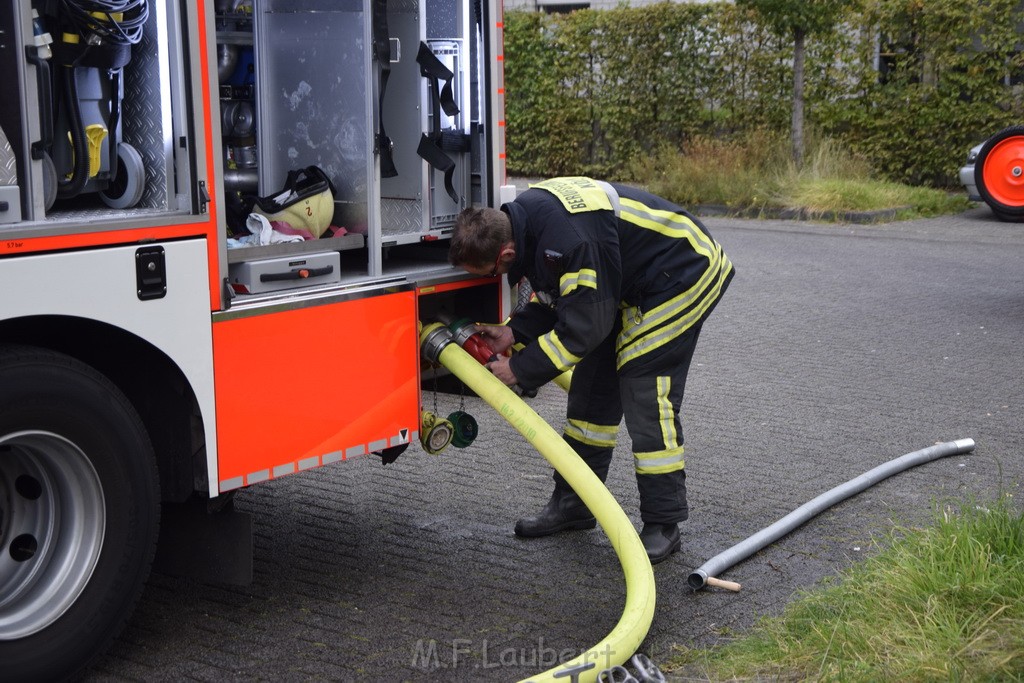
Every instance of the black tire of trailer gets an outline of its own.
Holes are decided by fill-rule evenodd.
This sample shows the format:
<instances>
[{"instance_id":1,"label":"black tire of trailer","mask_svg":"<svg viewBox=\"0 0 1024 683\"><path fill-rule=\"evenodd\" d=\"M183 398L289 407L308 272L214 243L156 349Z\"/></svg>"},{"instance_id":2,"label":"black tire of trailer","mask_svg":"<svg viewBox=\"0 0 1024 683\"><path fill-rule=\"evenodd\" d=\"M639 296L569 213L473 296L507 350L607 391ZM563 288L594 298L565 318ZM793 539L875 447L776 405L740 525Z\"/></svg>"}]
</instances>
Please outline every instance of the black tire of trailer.
<instances>
[{"instance_id":1,"label":"black tire of trailer","mask_svg":"<svg viewBox=\"0 0 1024 683\"><path fill-rule=\"evenodd\" d=\"M979 194L999 220L1007 222L1024 222L1024 126L1018 125L1003 129L985 141L976 158L974 167L975 181Z\"/></svg>"},{"instance_id":2,"label":"black tire of trailer","mask_svg":"<svg viewBox=\"0 0 1024 683\"><path fill-rule=\"evenodd\" d=\"M152 563L159 526L159 485L152 444L134 407L112 382L89 366L63 354L31 347L0 345L0 459L0 504L10 509L0 510L3 562L14 559L23 563L38 559L38 578L30 580L0 563L0 589L12 595L0 595L0 622L19 610L27 625L21 633L8 622L0 647L0 664L4 680L62 680L73 676L102 654L121 631L140 597ZM78 551L61 551L62 542L82 533L67 534L68 521L90 528L89 507L103 507L91 511L103 520L92 558L76 581L57 576L61 560L70 566L86 555ZM17 591L37 599L48 596L39 581L51 581L54 589L80 591L61 613L32 621L39 612L28 599L12 598ZM24 527L33 527L33 520L52 514L54 526L36 525L38 547L16 543L19 509ZM72 476L83 471L101 492L99 498ZM63 594L54 594L51 599L61 601Z\"/></svg>"}]
</instances>

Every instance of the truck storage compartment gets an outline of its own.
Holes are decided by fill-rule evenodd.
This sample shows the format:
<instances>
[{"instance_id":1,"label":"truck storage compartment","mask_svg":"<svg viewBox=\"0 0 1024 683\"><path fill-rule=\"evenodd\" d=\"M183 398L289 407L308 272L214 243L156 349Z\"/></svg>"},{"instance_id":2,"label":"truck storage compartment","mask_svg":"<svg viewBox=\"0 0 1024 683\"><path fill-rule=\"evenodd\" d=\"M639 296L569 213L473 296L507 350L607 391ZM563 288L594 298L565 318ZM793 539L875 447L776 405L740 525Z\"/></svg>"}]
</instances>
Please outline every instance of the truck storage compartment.
<instances>
[{"instance_id":1,"label":"truck storage compartment","mask_svg":"<svg viewBox=\"0 0 1024 683\"><path fill-rule=\"evenodd\" d=\"M371 181L374 165L371 133L369 54L365 37L368 27L368 11L363 0L226 0L218 5L216 22L225 202L227 206L228 262L233 284L242 264L276 258L294 258L302 254L335 252L344 282L363 281L370 275L365 247L369 230ZM330 179L333 208L329 229L305 235L307 240L284 244L248 241L254 226L246 221L256 199L282 195L292 176L311 168ZM299 215L274 222L274 228L305 233Z\"/></svg>"},{"instance_id":2,"label":"truck storage compartment","mask_svg":"<svg viewBox=\"0 0 1024 683\"><path fill-rule=\"evenodd\" d=\"M80 224L198 210L192 179L190 148L195 144L186 114L184 51L193 28L180 2L155 0L135 4L124 12L91 12L94 3L72 0L56 3L39 0L18 0L0 9L0 30L6 38L0 53L0 71L13 90L0 103L0 126L7 135L14 158L12 166L21 208L17 228L32 223L74 222Z\"/></svg>"},{"instance_id":3,"label":"truck storage compartment","mask_svg":"<svg viewBox=\"0 0 1024 683\"><path fill-rule=\"evenodd\" d=\"M439 249L428 250L429 258L420 259L415 246L448 237L462 208L489 200L485 188L486 145L482 103L484 40L479 7L466 0L226 0L218 6L216 29L219 69L221 138L229 237L226 261L234 271L240 263L331 250L340 254L342 284L440 271L452 272ZM335 209L330 233L295 244L240 243L252 232L246 221L254 199L279 193L290 174L313 166L323 171L332 183Z\"/></svg>"},{"instance_id":4,"label":"truck storage compartment","mask_svg":"<svg viewBox=\"0 0 1024 683\"><path fill-rule=\"evenodd\" d=\"M459 0L400 0L388 3L387 15L391 41L401 47L397 60L393 50L389 84L380 111L380 119L394 143L394 154L397 176L381 179L382 243L387 247L449 235L459 211L481 200L479 152L483 145L482 109L480 105L481 37L477 4Z\"/></svg>"},{"instance_id":5,"label":"truck storage compartment","mask_svg":"<svg viewBox=\"0 0 1024 683\"><path fill-rule=\"evenodd\" d=\"M246 261L229 266L229 282L236 293L257 293L275 291L304 286L331 284L340 282L340 259L339 252L333 252L306 254L258 260Z\"/></svg>"},{"instance_id":6,"label":"truck storage compartment","mask_svg":"<svg viewBox=\"0 0 1024 683\"><path fill-rule=\"evenodd\" d=\"M319 298L308 306L280 311L271 304L244 303L214 317L213 338L216 367L219 458L216 480L221 492L371 452L402 446L416 440L419 420L419 390L416 381L419 360L415 294L408 286L394 285L385 288L368 288ZM253 362L253 350L260 356L257 372ZM267 386L283 389L270 395Z\"/></svg>"}]
</instances>

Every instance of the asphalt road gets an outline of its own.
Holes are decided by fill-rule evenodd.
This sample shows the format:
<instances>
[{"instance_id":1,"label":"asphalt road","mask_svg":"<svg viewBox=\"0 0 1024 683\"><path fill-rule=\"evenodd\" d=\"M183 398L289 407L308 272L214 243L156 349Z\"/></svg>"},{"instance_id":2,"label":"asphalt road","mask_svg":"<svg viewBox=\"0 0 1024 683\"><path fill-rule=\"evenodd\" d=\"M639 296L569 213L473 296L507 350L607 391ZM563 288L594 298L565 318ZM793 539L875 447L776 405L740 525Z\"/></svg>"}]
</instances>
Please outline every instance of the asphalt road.
<instances>
[{"instance_id":1,"label":"asphalt road","mask_svg":"<svg viewBox=\"0 0 1024 683\"><path fill-rule=\"evenodd\" d=\"M683 408L691 518L683 526L683 550L655 569L658 601L653 625L641 649L656 662L667 660L675 646L700 647L744 631L760 616L776 614L796 594L868 555L894 526L928 523L937 507L1019 491L1024 475L1024 225L999 224L984 207L954 217L872 226L716 219L705 220L737 266L737 278L701 334ZM541 507L550 493L549 466L502 420L477 398L466 398L466 407L479 421L481 435L471 447L428 457L416 445L391 466L369 456L263 484L239 493L237 507L254 515L256 578L244 589L155 574L123 636L89 674L87 680L177 680L505 681L526 678L598 643L619 620L624 598L622 574L612 548L599 529L537 540L518 540L511 531L517 517ZM896 476L829 510L721 576L744 584L741 592L690 591L685 580L693 569L817 495L892 458L958 437L976 439L975 453L942 459ZM639 522L628 438L623 430L608 484L634 522ZM530 403L559 430L566 397L551 385ZM441 393L440 410L456 409L460 397Z\"/></svg>"}]
</instances>

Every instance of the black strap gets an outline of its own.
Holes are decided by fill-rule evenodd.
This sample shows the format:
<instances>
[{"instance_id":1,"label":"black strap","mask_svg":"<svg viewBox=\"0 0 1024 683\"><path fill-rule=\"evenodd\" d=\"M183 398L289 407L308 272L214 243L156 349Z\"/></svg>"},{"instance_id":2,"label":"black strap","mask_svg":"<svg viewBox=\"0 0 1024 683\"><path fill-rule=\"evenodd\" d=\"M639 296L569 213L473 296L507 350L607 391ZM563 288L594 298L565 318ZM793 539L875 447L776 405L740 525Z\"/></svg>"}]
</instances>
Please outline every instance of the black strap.
<instances>
[{"instance_id":1,"label":"black strap","mask_svg":"<svg viewBox=\"0 0 1024 683\"><path fill-rule=\"evenodd\" d=\"M83 67L114 70L123 68L131 61L131 45L122 45L109 43L101 45L93 45L85 43L69 43L57 40L52 47L55 62L67 66Z\"/></svg>"},{"instance_id":2,"label":"black strap","mask_svg":"<svg viewBox=\"0 0 1024 683\"><path fill-rule=\"evenodd\" d=\"M460 111L454 99L452 83L454 76L453 72L444 65L424 42L420 42L416 60L420 67L421 75L429 79L431 83L431 93L435 132L439 132L440 128L438 104L448 116L454 117ZM444 81L444 86L439 89L439 81Z\"/></svg>"},{"instance_id":3,"label":"black strap","mask_svg":"<svg viewBox=\"0 0 1024 683\"><path fill-rule=\"evenodd\" d=\"M467 153L471 152L471 136L460 131L453 129L442 131L440 135L440 142L439 146L441 150L448 152L463 153Z\"/></svg>"},{"instance_id":4,"label":"black strap","mask_svg":"<svg viewBox=\"0 0 1024 683\"><path fill-rule=\"evenodd\" d=\"M379 129L375 137L375 150L380 158L381 176L385 178L395 177L399 174L394 164L392 152L393 146L392 140L386 133L383 119L384 99L391 70L390 61L390 39L387 18L387 0L373 0L373 53L378 65L379 83L378 106L378 113Z\"/></svg>"},{"instance_id":5,"label":"black strap","mask_svg":"<svg viewBox=\"0 0 1024 683\"><path fill-rule=\"evenodd\" d=\"M111 94L110 103L111 109L109 123L108 142L109 174L110 172L109 183L115 183L119 169L118 150L118 138L117 131L120 119L121 109L120 84L122 72L120 68L110 72Z\"/></svg>"},{"instance_id":6,"label":"black strap","mask_svg":"<svg viewBox=\"0 0 1024 683\"><path fill-rule=\"evenodd\" d=\"M417 149L417 154L422 158L427 161L430 166L444 173L444 181L445 189L449 197L458 205L459 197L454 188L453 177L456 166L455 162L439 147L435 139L431 135L423 134Z\"/></svg>"},{"instance_id":7,"label":"black strap","mask_svg":"<svg viewBox=\"0 0 1024 683\"><path fill-rule=\"evenodd\" d=\"M456 163L445 153L445 149L460 151L461 144L453 144L453 139L464 137L457 131L442 131L440 118L442 109L448 116L454 116L460 112L454 100L452 85L454 73L443 64L423 41L419 47L416 61L420 66L421 75L427 78L430 83L432 130L431 134L422 134L416 153L431 166L444 174L444 186L449 197L458 205L460 199L454 188L453 179ZM440 81L444 81L444 86L440 88Z\"/></svg>"}]
</instances>

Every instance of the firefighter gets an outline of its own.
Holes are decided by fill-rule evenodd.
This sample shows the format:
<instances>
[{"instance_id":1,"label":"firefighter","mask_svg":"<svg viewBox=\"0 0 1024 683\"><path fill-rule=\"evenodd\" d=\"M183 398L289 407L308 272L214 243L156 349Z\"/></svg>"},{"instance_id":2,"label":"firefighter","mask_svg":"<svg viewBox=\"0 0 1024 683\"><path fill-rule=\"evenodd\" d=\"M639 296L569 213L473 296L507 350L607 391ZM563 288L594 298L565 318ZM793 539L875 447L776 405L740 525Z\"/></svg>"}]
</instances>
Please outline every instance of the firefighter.
<instances>
[{"instance_id":1,"label":"firefighter","mask_svg":"<svg viewBox=\"0 0 1024 683\"><path fill-rule=\"evenodd\" d=\"M643 528L640 535L652 564L666 559L681 547L678 523L688 518L680 411L688 370L701 327L730 282L735 270L719 244L696 218L667 200L630 187L582 177L566 177L539 182L499 209L473 207L460 213L450 244L449 261L480 277L508 275L511 284L527 278L537 297L503 324L478 326L496 353L502 354L517 343L525 347L486 365L503 383L531 390L572 368L564 438L603 482L606 478L622 417L632 441ZM518 520L514 532L521 537L538 537L569 530L595 528L596 519L557 471L552 497L537 515Z\"/></svg>"}]
</instances>

